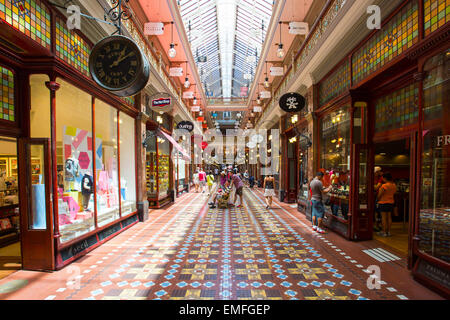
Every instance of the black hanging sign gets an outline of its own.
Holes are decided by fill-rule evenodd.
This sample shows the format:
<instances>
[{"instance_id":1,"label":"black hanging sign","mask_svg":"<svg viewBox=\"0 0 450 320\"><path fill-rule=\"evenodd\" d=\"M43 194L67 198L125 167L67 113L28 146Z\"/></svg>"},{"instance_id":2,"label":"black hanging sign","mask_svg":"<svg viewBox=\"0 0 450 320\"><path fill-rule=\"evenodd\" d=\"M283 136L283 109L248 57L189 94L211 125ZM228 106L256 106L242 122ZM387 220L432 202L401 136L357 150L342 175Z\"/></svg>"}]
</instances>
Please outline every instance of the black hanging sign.
<instances>
[{"instance_id":1,"label":"black hanging sign","mask_svg":"<svg viewBox=\"0 0 450 320\"><path fill-rule=\"evenodd\" d=\"M194 124L192 122L188 121L182 121L177 124L177 129L181 129L186 130L190 132L192 132L194 128Z\"/></svg>"},{"instance_id":2,"label":"black hanging sign","mask_svg":"<svg viewBox=\"0 0 450 320\"><path fill-rule=\"evenodd\" d=\"M305 107L306 103L306 99L301 95L297 93L287 93L280 98L279 102L280 108L286 112L292 113L296 113L299 112Z\"/></svg>"}]
</instances>

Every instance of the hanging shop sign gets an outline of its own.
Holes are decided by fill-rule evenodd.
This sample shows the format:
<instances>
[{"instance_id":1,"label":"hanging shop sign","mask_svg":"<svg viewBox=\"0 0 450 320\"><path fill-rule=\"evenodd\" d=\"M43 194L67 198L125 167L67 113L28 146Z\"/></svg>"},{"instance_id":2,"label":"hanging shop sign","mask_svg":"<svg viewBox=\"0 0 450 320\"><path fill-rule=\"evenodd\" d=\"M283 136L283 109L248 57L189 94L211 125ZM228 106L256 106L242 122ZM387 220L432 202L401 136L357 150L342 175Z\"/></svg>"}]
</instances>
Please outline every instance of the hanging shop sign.
<instances>
[{"instance_id":1,"label":"hanging shop sign","mask_svg":"<svg viewBox=\"0 0 450 320\"><path fill-rule=\"evenodd\" d=\"M289 25L289 32L290 34L301 35L307 35L309 32L309 24L305 22L290 22Z\"/></svg>"},{"instance_id":2,"label":"hanging shop sign","mask_svg":"<svg viewBox=\"0 0 450 320\"><path fill-rule=\"evenodd\" d=\"M199 122L203 122L205 120L204 117L197 117L196 121L197 120Z\"/></svg>"},{"instance_id":3,"label":"hanging shop sign","mask_svg":"<svg viewBox=\"0 0 450 320\"><path fill-rule=\"evenodd\" d=\"M183 99L193 99L194 97L194 92L192 91L186 91L184 92L183 93Z\"/></svg>"},{"instance_id":4,"label":"hanging shop sign","mask_svg":"<svg viewBox=\"0 0 450 320\"><path fill-rule=\"evenodd\" d=\"M182 121L177 124L177 129L186 130L190 132L192 132L194 128L194 124L192 122L188 121Z\"/></svg>"},{"instance_id":5,"label":"hanging shop sign","mask_svg":"<svg viewBox=\"0 0 450 320\"><path fill-rule=\"evenodd\" d=\"M203 150L204 150L208 147L208 143L205 141L204 140L201 144L202 151Z\"/></svg>"},{"instance_id":6,"label":"hanging shop sign","mask_svg":"<svg viewBox=\"0 0 450 320\"><path fill-rule=\"evenodd\" d=\"M169 94L165 93L158 93L150 97L149 102L150 100L150 107L153 111L160 112L170 112L172 109L173 105L173 100L171 96Z\"/></svg>"},{"instance_id":7,"label":"hanging shop sign","mask_svg":"<svg viewBox=\"0 0 450 320\"><path fill-rule=\"evenodd\" d=\"M89 71L94 81L101 87L118 96L125 97L134 95L138 93L147 85L150 74L150 67L147 59L138 46L132 39L121 35L114 35L105 38L96 44L92 50L89 59Z\"/></svg>"},{"instance_id":8,"label":"hanging shop sign","mask_svg":"<svg viewBox=\"0 0 450 320\"><path fill-rule=\"evenodd\" d=\"M202 128L207 129L208 127L209 126L205 123L203 123L202 126Z\"/></svg>"},{"instance_id":9,"label":"hanging shop sign","mask_svg":"<svg viewBox=\"0 0 450 320\"><path fill-rule=\"evenodd\" d=\"M262 107L258 106L254 106L253 108L253 112L258 113L262 112Z\"/></svg>"},{"instance_id":10,"label":"hanging shop sign","mask_svg":"<svg viewBox=\"0 0 450 320\"><path fill-rule=\"evenodd\" d=\"M218 116L219 115L215 112L210 115L214 118L217 118Z\"/></svg>"},{"instance_id":11,"label":"hanging shop sign","mask_svg":"<svg viewBox=\"0 0 450 320\"><path fill-rule=\"evenodd\" d=\"M200 63L206 63L207 61L207 56L200 56L197 58L197 62Z\"/></svg>"},{"instance_id":12,"label":"hanging shop sign","mask_svg":"<svg viewBox=\"0 0 450 320\"><path fill-rule=\"evenodd\" d=\"M144 34L147 35L163 35L164 33L164 24L161 22L149 22L144 24Z\"/></svg>"},{"instance_id":13,"label":"hanging shop sign","mask_svg":"<svg viewBox=\"0 0 450 320\"><path fill-rule=\"evenodd\" d=\"M183 68L179 67L174 67L169 69L169 76L174 77L179 77L183 76Z\"/></svg>"},{"instance_id":14,"label":"hanging shop sign","mask_svg":"<svg viewBox=\"0 0 450 320\"><path fill-rule=\"evenodd\" d=\"M260 94L260 98L263 99L270 99L271 97L271 92L269 91L261 91Z\"/></svg>"},{"instance_id":15,"label":"hanging shop sign","mask_svg":"<svg viewBox=\"0 0 450 320\"><path fill-rule=\"evenodd\" d=\"M284 68L282 67L273 67L273 65L270 69L270 75L273 76L283 76L284 74Z\"/></svg>"},{"instance_id":16,"label":"hanging shop sign","mask_svg":"<svg viewBox=\"0 0 450 320\"><path fill-rule=\"evenodd\" d=\"M191 109L192 112L200 112L200 106L192 106Z\"/></svg>"},{"instance_id":17,"label":"hanging shop sign","mask_svg":"<svg viewBox=\"0 0 450 320\"><path fill-rule=\"evenodd\" d=\"M280 108L286 112L293 113L295 113L300 111L305 107L306 103L306 101L304 97L297 93L287 93L280 98L279 103Z\"/></svg>"}]
</instances>

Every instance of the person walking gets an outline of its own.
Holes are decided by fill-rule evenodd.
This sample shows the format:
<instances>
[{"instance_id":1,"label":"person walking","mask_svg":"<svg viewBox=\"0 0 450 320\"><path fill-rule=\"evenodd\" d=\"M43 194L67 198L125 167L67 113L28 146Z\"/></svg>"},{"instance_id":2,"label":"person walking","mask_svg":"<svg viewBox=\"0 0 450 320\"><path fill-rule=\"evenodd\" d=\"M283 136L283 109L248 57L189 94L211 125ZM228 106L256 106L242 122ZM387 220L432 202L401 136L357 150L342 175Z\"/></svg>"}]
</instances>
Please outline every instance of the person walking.
<instances>
[{"instance_id":1,"label":"person walking","mask_svg":"<svg viewBox=\"0 0 450 320\"><path fill-rule=\"evenodd\" d=\"M193 181L195 188L195 192L198 193L199 189L199 183L200 185L199 178L199 169L196 169L195 173L193 175Z\"/></svg>"},{"instance_id":2,"label":"person walking","mask_svg":"<svg viewBox=\"0 0 450 320\"><path fill-rule=\"evenodd\" d=\"M205 192L206 184L206 174L203 169L200 169L199 176L199 180L200 188L203 194Z\"/></svg>"},{"instance_id":3,"label":"person walking","mask_svg":"<svg viewBox=\"0 0 450 320\"><path fill-rule=\"evenodd\" d=\"M206 177L207 184L208 188L208 197L211 193L211 190L214 183L214 174L213 176L212 171L209 171L207 176Z\"/></svg>"},{"instance_id":4,"label":"person walking","mask_svg":"<svg viewBox=\"0 0 450 320\"><path fill-rule=\"evenodd\" d=\"M382 224L382 231L378 232L377 234L383 237L387 237L391 236L390 229L391 231L392 218L392 214L394 207L395 202L394 197L395 193L397 192L397 188L390 173L384 173L382 176L383 180L383 184L379 189L377 197L379 206L379 211L381 212Z\"/></svg>"},{"instance_id":5,"label":"person walking","mask_svg":"<svg viewBox=\"0 0 450 320\"><path fill-rule=\"evenodd\" d=\"M263 183L264 195L266 203L267 204L266 209L268 209L270 208L272 204L273 198L275 196L274 185L274 179L273 175L269 175L267 176L266 176Z\"/></svg>"},{"instance_id":6,"label":"person walking","mask_svg":"<svg viewBox=\"0 0 450 320\"><path fill-rule=\"evenodd\" d=\"M234 201L234 206L236 203L236 201L239 196L239 205L235 207L237 207L237 208L241 207L242 203L243 190L244 184L239 174L238 173L237 169L234 169L234 173L231 178L232 183L233 183L236 190L235 192L236 196L235 200Z\"/></svg>"},{"instance_id":7,"label":"person walking","mask_svg":"<svg viewBox=\"0 0 450 320\"><path fill-rule=\"evenodd\" d=\"M310 186L311 191L312 213L313 225L312 229L319 233L325 233L322 223L324 218L325 210L323 202L323 194L328 192L332 190L332 185L325 189L322 182L324 175L322 172L318 172L315 178L311 181Z\"/></svg>"}]
</instances>

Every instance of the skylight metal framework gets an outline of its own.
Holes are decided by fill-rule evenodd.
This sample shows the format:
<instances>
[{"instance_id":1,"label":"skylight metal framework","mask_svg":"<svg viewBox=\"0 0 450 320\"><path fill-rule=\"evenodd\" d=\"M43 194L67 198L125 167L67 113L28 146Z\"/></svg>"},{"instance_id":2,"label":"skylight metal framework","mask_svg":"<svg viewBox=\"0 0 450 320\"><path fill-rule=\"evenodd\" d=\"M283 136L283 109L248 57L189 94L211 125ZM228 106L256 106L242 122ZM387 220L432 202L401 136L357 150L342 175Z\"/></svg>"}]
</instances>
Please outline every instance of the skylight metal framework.
<instances>
[{"instance_id":1,"label":"skylight metal framework","mask_svg":"<svg viewBox=\"0 0 450 320\"><path fill-rule=\"evenodd\" d=\"M207 56L207 63L196 62L202 81L214 97L230 98L235 97L240 97L241 87L246 84L250 85L253 80L264 40L266 36L266 28L269 24L272 12L273 0L179 0L180 11L187 34L190 40L192 53L196 59L200 56ZM244 79L244 74L252 74L251 79ZM256 59L247 59L253 55Z\"/></svg>"}]
</instances>

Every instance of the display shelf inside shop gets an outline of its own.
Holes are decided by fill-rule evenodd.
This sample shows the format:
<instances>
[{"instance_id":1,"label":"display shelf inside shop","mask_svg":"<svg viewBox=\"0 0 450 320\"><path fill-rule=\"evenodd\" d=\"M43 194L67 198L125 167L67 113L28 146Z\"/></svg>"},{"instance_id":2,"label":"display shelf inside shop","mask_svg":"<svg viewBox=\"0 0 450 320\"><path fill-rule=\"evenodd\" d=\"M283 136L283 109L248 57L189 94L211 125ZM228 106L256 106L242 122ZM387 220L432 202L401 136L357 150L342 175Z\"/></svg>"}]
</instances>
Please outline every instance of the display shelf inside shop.
<instances>
[{"instance_id":1,"label":"display shelf inside shop","mask_svg":"<svg viewBox=\"0 0 450 320\"><path fill-rule=\"evenodd\" d=\"M16 242L20 240L20 227L19 204L9 205L0 207L0 248Z\"/></svg>"}]
</instances>

